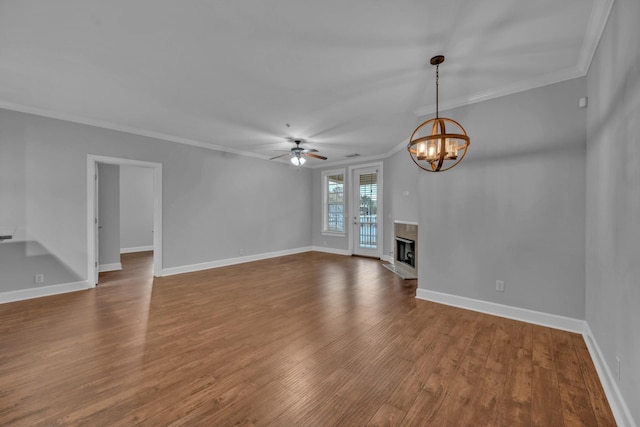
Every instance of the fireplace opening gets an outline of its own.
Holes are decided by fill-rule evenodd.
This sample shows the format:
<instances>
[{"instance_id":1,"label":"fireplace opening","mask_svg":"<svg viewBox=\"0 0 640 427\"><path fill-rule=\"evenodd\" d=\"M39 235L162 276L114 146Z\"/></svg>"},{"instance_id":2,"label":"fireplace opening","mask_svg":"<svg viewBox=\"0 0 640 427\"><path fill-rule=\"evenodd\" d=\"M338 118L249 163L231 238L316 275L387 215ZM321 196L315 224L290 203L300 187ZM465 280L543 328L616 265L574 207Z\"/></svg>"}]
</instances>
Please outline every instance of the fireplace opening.
<instances>
[{"instance_id":1,"label":"fireplace opening","mask_svg":"<svg viewBox=\"0 0 640 427\"><path fill-rule=\"evenodd\" d=\"M396 252L395 250L396 257L396 261L403 263L411 267L411 268L415 268L415 241L413 240L397 236L395 237L396 245Z\"/></svg>"}]
</instances>

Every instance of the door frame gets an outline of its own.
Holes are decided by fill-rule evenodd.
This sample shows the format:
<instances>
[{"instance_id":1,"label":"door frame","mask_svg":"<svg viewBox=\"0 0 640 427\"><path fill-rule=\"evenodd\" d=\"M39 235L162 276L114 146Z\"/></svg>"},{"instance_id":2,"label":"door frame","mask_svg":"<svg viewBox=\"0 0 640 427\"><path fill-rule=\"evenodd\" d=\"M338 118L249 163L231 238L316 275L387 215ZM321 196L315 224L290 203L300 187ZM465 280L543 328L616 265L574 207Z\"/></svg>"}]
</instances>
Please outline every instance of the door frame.
<instances>
[{"instance_id":1,"label":"door frame","mask_svg":"<svg viewBox=\"0 0 640 427\"><path fill-rule=\"evenodd\" d=\"M87 281L92 288L97 284L98 273L96 239L96 212L97 192L96 185L97 163L103 163L124 166L132 166L152 168L154 176L153 193L154 202L153 237L153 271L154 277L162 277L162 164L158 163L88 154L87 159Z\"/></svg>"},{"instance_id":2,"label":"door frame","mask_svg":"<svg viewBox=\"0 0 640 427\"><path fill-rule=\"evenodd\" d=\"M359 183L355 183L354 174L359 169L364 169L377 168L378 192L377 219L376 231L377 249L377 257L382 258L383 255L384 235L383 188L383 161L378 162L353 165L348 167L349 191L349 210L350 216L359 215L359 193L358 189ZM355 231L353 221L349 216L350 233L349 231L349 253L354 256L355 250L354 242L355 238ZM358 196L358 201L356 204L356 196Z\"/></svg>"}]
</instances>

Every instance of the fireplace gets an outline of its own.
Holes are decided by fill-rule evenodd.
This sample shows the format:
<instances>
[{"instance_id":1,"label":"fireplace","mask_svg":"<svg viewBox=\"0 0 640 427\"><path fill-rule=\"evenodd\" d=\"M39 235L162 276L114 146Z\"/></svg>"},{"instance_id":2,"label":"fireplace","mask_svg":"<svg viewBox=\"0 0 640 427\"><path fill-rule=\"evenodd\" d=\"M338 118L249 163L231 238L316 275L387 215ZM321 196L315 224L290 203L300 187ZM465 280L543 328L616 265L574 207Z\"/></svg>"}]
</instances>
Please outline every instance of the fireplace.
<instances>
[{"instance_id":1,"label":"fireplace","mask_svg":"<svg viewBox=\"0 0 640 427\"><path fill-rule=\"evenodd\" d=\"M399 236L395 236L396 247L395 254L395 261L401 263L405 264L411 268L415 268L415 241L413 240L404 238Z\"/></svg>"},{"instance_id":2,"label":"fireplace","mask_svg":"<svg viewBox=\"0 0 640 427\"><path fill-rule=\"evenodd\" d=\"M405 279L413 279L417 278L418 258L418 246L417 242L418 230L418 223L399 221L394 221L394 236L395 242L394 251L393 264L384 264L387 268Z\"/></svg>"}]
</instances>

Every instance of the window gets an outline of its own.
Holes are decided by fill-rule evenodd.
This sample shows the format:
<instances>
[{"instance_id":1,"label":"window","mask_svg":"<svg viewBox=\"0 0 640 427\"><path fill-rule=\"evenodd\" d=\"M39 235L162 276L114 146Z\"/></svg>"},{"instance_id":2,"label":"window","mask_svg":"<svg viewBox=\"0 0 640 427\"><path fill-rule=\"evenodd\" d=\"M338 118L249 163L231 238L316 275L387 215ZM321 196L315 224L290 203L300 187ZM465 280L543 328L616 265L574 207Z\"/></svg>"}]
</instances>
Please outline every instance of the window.
<instances>
[{"instance_id":1,"label":"window","mask_svg":"<svg viewBox=\"0 0 640 427\"><path fill-rule=\"evenodd\" d=\"M344 170L325 171L322 175L323 179L323 233L344 235L345 231L344 222L345 218L344 185Z\"/></svg>"}]
</instances>

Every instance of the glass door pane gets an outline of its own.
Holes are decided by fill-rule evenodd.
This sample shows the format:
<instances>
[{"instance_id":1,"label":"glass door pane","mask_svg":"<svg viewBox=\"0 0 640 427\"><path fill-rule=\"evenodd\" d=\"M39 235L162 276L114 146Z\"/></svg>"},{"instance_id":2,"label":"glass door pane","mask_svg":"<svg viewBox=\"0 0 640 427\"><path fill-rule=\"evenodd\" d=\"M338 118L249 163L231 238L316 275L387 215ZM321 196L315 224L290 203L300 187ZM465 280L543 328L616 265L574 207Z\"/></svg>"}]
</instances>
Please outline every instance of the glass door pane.
<instances>
[{"instance_id":1,"label":"glass door pane","mask_svg":"<svg viewBox=\"0 0 640 427\"><path fill-rule=\"evenodd\" d=\"M377 173L369 173L365 174L360 174L359 179L359 231L359 247L366 249L377 249Z\"/></svg>"}]
</instances>

